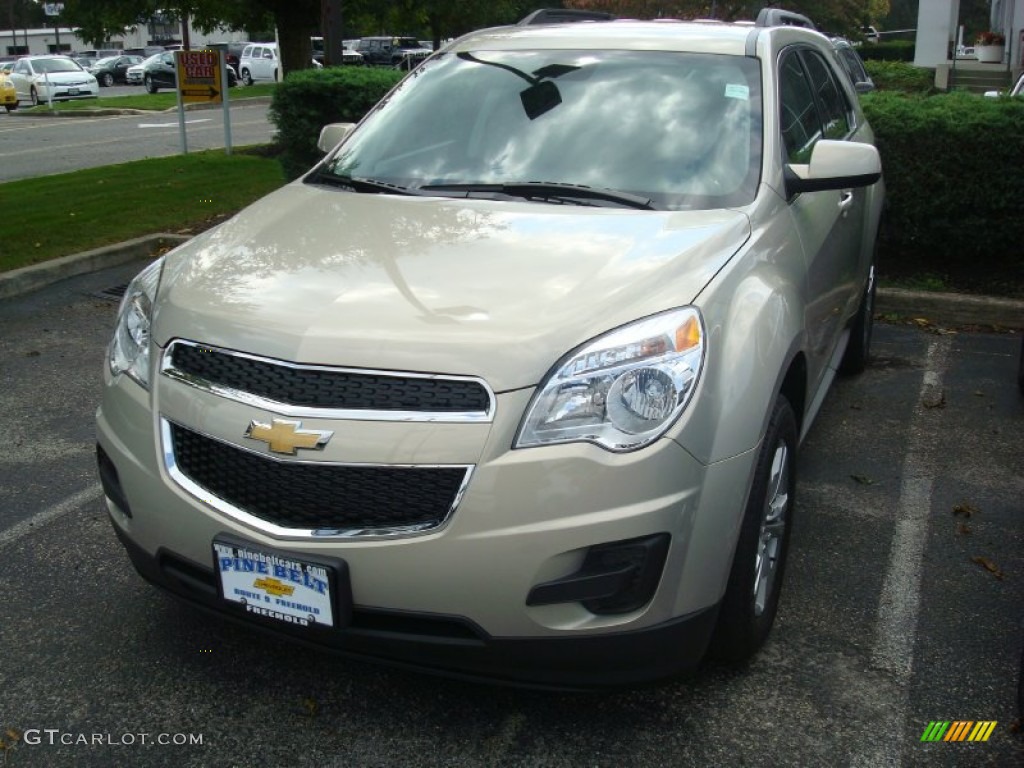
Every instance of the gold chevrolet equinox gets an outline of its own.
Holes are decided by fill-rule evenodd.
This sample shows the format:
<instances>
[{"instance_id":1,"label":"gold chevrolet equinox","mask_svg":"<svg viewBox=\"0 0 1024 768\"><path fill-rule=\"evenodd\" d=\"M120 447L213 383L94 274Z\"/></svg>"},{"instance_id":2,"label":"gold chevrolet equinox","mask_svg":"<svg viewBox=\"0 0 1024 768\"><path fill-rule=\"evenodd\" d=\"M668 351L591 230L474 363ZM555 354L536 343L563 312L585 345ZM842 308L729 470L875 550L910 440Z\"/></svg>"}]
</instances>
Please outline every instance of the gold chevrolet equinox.
<instances>
[{"instance_id":1,"label":"gold chevrolet equinox","mask_svg":"<svg viewBox=\"0 0 1024 768\"><path fill-rule=\"evenodd\" d=\"M708 651L725 660L746 660L765 642L777 611L794 511L796 453L837 372L864 368L871 336L875 244L884 194L880 159L854 89L826 36L762 16L756 24L615 21L517 26L470 33L424 61L357 125L330 124L319 137L327 156L304 176L147 266L132 282L119 309L97 421L99 469L113 526L141 576L202 609L325 649L454 675L541 686L585 687L649 681L692 668Z\"/></svg>"}]
</instances>

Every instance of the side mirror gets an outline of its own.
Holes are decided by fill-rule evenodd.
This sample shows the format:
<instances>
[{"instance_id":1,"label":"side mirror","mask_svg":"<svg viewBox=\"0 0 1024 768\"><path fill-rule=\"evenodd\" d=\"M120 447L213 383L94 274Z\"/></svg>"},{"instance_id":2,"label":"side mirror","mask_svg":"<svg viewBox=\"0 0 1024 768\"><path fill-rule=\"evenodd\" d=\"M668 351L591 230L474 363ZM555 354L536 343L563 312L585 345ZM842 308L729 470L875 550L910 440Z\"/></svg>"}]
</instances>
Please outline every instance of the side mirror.
<instances>
[{"instance_id":1,"label":"side mirror","mask_svg":"<svg viewBox=\"0 0 1024 768\"><path fill-rule=\"evenodd\" d=\"M869 144L848 141L820 140L813 147L809 163L805 165L787 164L784 171L787 196L792 196L798 193L845 189L872 185L880 179L882 170L880 156L876 148Z\"/></svg>"},{"instance_id":2,"label":"side mirror","mask_svg":"<svg viewBox=\"0 0 1024 768\"><path fill-rule=\"evenodd\" d=\"M334 123L324 126L321 130L317 145L319 150L326 153L331 150L347 137L355 127L355 123Z\"/></svg>"},{"instance_id":3,"label":"side mirror","mask_svg":"<svg viewBox=\"0 0 1024 768\"><path fill-rule=\"evenodd\" d=\"M855 83L855 89L857 93L867 93L872 91L876 88L872 81L859 81Z\"/></svg>"}]
</instances>

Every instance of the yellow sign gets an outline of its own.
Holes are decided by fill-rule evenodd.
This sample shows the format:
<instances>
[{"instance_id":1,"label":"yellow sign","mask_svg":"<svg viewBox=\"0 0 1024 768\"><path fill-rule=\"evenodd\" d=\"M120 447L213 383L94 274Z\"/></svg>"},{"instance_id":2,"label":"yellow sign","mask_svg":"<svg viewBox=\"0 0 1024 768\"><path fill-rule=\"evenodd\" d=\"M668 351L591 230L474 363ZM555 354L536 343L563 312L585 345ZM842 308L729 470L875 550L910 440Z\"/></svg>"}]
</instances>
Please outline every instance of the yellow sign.
<instances>
[{"instance_id":1,"label":"yellow sign","mask_svg":"<svg viewBox=\"0 0 1024 768\"><path fill-rule=\"evenodd\" d=\"M200 51L177 51L176 56L177 82L184 103L221 103L223 99L222 67L220 58L223 52L215 50L204 50Z\"/></svg>"},{"instance_id":2,"label":"yellow sign","mask_svg":"<svg viewBox=\"0 0 1024 768\"><path fill-rule=\"evenodd\" d=\"M265 577L254 581L253 587L264 591L269 594L277 596L291 596L295 590L294 586L287 585L275 578Z\"/></svg>"}]
</instances>

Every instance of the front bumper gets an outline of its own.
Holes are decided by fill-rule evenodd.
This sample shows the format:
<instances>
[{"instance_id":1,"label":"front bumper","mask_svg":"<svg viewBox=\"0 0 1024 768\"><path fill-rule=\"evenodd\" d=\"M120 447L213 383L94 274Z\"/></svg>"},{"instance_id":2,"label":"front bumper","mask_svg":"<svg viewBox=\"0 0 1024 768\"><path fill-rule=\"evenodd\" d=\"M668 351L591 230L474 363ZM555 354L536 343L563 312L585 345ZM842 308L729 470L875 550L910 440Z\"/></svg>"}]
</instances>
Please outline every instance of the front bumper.
<instances>
[{"instance_id":1,"label":"front bumper","mask_svg":"<svg viewBox=\"0 0 1024 768\"><path fill-rule=\"evenodd\" d=\"M241 404L224 402L160 381L153 411L149 393L125 378L108 377L97 421L99 446L116 473L116 486L105 482L111 519L136 568L148 580L201 607L226 613L218 594L210 542L224 534L300 556L343 559L350 574L353 612L347 628L314 638L281 625L271 631L338 651L458 674L539 685L581 686L630 683L669 675L695 665L704 653L726 583L754 451L704 467L671 439L663 439L641 451L615 455L587 443L509 451L531 391L499 395L494 424L454 425L311 421L304 426L339 430L330 449L371 462L402 464L441 462L472 464L473 476L453 515L438 529L413 535L359 539L280 536L231 515L176 483L169 473L159 426L163 416L193 423L199 416L214 434L227 434L228 426L272 417ZM530 591L578 573L593 550L613 542L667 534L670 543L649 601L621 612L591 612L583 601L528 605Z\"/></svg>"},{"instance_id":2,"label":"front bumper","mask_svg":"<svg viewBox=\"0 0 1024 768\"><path fill-rule=\"evenodd\" d=\"M589 688L631 684L673 676L694 667L703 656L716 622L717 605L687 616L675 618L644 629L578 637L541 638L495 637L461 617L356 608L347 629L336 634L334 643L313 642L300 630L259 624L259 629L273 636L365 660L453 677L534 687ZM248 626L254 625L226 613L216 590L214 569L185 562L161 548L154 556L141 548L115 523L114 527L136 570L147 580L200 609Z\"/></svg>"},{"instance_id":3,"label":"front bumper","mask_svg":"<svg viewBox=\"0 0 1024 768\"><path fill-rule=\"evenodd\" d=\"M52 86L49 88L43 86L38 88L39 102L46 102L50 100L50 91L53 95L52 100L57 101L93 98L98 98L98 86L94 87L88 86Z\"/></svg>"}]
</instances>

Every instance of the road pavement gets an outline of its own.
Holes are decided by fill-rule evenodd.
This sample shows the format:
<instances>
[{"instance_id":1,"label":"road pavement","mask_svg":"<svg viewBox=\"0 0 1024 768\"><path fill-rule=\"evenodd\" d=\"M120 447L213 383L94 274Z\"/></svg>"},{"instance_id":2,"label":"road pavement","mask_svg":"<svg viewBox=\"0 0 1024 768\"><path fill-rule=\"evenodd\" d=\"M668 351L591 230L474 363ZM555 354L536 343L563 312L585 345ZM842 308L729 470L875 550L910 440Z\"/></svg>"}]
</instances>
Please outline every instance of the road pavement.
<instances>
[{"instance_id":1,"label":"road pavement","mask_svg":"<svg viewBox=\"0 0 1024 768\"><path fill-rule=\"evenodd\" d=\"M151 157L173 156L182 152L177 110L167 112L64 118L19 114L0 117L0 182L108 165ZM276 129L269 120L267 100L240 100L229 103L232 146L263 144L271 141ZM225 140L223 109L219 108L186 111L186 138L189 151L224 148Z\"/></svg>"}]
</instances>

